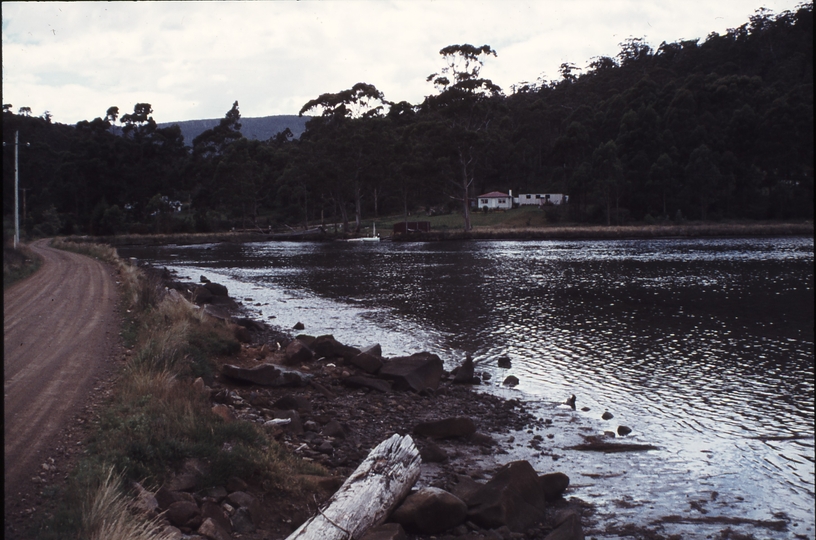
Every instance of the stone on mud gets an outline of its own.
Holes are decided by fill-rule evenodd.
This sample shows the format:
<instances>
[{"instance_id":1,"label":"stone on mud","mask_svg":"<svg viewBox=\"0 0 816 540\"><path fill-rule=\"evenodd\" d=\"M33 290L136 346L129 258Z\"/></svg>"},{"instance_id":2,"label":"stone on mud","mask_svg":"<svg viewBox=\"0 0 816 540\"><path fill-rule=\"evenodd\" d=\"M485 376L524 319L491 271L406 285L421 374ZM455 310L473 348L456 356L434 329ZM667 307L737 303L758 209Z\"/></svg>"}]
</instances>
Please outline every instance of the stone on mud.
<instances>
[{"instance_id":1,"label":"stone on mud","mask_svg":"<svg viewBox=\"0 0 816 540\"><path fill-rule=\"evenodd\" d=\"M402 525L408 531L429 534L437 534L452 528L464 522L468 509L466 504L455 496L441 489L433 487L426 487L408 496L404 502L393 513L390 519Z\"/></svg>"},{"instance_id":2,"label":"stone on mud","mask_svg":"<svg viewBox=\"0 0 816 540\"><path fill-rule=\"evenodd\" d=\"M412 390L419 393L429 390L437 390L444 370L442 361L437 355L426 352L421 352L410 356L393 358L386 362L380 370L378 375L382 378L392 380L397 390Z\"/></svg>"},{"instance_id":3,"label":"stone on mud","mask_svg":"<svg viewBox=\"0 0 816 540\"><path fill-rule=\"evenodd\" d=\"M547 505L546 496L538 476L528 461L515 461L501 467L492 478L472 495L466 502L469 506L468 519L479 526L491 529L507 525L513 532L522 532L536 522L544 518Z\"/></svg>"},{"instance_id":4,"label":"stone on mud","mask_svg":"<svg viewBox=\"0 0 816 540\"><path fill-rule=\"evenodd\" d=\"M476 431L476 427L472 419L468 417L453 417L440 420L420 423L415 426L413 431L416 435L439 439L458 437L467 437L473 435Z\"/></svg>"}]
</instances>

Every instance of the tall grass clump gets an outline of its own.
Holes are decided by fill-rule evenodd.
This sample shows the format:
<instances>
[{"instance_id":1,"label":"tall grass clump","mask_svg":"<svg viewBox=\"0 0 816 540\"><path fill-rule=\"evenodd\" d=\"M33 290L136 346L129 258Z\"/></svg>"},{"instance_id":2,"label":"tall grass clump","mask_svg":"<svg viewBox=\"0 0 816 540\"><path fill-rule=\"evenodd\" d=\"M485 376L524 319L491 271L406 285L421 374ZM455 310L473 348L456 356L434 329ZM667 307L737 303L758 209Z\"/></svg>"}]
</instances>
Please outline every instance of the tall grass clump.
<instances>
[{"instance_id":1,"label":"tall grass clump","mask_svg":"<svg viewBox=\"0 0 816 540\"><path fill-rule=\"evenodd\" d=\"M146 519L135 513L131 512L131 506L122 490L123 479L121 474L116 474L110 467L106 477L97 488L89 493L88 499L82 508L82 526L84 537L90 540L169 540L175 537L167 531L154 519Z\"/></svg>"}]
</instances>

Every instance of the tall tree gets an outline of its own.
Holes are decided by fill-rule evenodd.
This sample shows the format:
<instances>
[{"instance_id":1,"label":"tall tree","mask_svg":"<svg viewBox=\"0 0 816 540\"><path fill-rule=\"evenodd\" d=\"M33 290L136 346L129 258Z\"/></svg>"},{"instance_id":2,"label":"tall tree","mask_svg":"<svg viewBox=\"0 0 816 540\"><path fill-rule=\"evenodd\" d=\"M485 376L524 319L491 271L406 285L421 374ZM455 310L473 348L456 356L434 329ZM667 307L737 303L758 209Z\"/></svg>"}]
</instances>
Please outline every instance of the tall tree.
<instances>
[{"instance_id":1,"label":"tall tree","mask_svg":"<svg viewBox=\"0 0 816 540\"><path fill-rule=\"evenodd\" d=\"M480 154L487 144L487 134L493 115L492 100L502 96L501 88L490 80L480 76L484 56L496 56L496 52L488 45L477 47L469 44L451 45L440 50L445 66L441 71L428 76L427 81L433 83L440 94L427 97L422 107L424 112L434 115L449 144L449 152L454 168L451 182L458 191L462 204L465 232L472 229L470 213L471 188L474 182Z\"/></svg>"}]
</instances>

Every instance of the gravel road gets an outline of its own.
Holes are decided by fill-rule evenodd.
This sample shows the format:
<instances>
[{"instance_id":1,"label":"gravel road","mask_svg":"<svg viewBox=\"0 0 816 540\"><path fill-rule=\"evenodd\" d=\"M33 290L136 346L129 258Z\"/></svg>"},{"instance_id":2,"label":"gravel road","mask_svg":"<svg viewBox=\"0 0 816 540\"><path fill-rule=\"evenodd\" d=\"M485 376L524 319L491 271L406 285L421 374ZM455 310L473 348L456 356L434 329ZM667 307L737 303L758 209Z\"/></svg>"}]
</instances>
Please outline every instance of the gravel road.
<instances>
[{"instance_id":1,"label":"gravel road","mask_svg":"<svg viewBox=\"0 0 816 540\"><path fill-rule=\"evenodd\" d=\"M38 504L40 484L31 480L44 471L42 464L60 448L65 448L65 429L101 390L97 385L99 378L121 351L121 319L117 309L118 293L113 268L90 258L48 247L48 240L39 240L28 247L43 258L43 265L37 273L7 290L4 296L4 366L5 516L7 525L30 506Z\"/></svg>"}]
</instances>

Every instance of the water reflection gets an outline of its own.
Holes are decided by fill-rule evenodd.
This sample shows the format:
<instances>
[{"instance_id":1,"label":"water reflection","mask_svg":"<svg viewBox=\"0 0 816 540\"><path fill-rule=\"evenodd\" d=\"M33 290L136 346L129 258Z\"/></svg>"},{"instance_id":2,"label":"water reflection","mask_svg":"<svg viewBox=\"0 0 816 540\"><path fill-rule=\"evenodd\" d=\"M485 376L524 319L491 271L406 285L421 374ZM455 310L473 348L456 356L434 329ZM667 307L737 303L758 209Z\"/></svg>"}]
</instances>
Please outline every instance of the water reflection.
<instances>
[{"instance_id":1,"label":"water reflection","mask_svg":"<svg viewBox=\"0 0 816 540\"><path fill-rule=\"evenodd\" d=\"M813 239L785 239L711 240L492 242L410 244L298 244L272 243L161 248L156 250L119 250L125 255L153 260L197 279L199 273L214 273L230 287L231 295L255 299L250 305L263 317L275 316L284 328L302 320L310 333L334 333L340 340L361 346L377 340L390 355L433 349L452 365L471 352L480 370L492 371L496 381L511 372L522 380L520 388L531 400L561 401L573 393L594 419L605 409L615 410L615 422L634 428L631 437L666 447L660 458L649 455L609 456L635 482L645 499L656 498L687 506L688 489L667 489L667 477L687 486L689 475L707 489L721 494L719 501L740 501L746 516L766 520L770 511L782 511L811 526L814 497ZM571 456L576 473L593 469L590 457ZM514 360L510 372L497 370L496 358L507 355Z\"/></svg>"}]
</instances>

